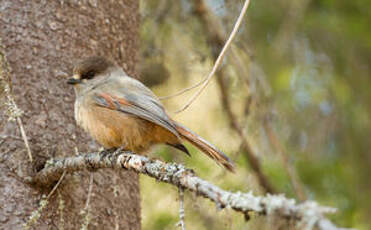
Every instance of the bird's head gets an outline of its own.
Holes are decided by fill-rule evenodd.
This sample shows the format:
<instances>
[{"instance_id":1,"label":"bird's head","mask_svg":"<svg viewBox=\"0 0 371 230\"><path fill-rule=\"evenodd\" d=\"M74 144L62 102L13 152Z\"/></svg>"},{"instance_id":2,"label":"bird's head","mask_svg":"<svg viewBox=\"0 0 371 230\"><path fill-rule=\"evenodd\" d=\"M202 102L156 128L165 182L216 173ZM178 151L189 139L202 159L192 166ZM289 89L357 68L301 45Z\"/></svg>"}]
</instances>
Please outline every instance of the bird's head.
<instances>
[{"instance_id":1,"label":"bird's head","mask_svg":"<svg viewBox=\"0 0 371 230\"><path fill-rule=\"evenodd\" d=\"M93 79L98 76L107 72L110 68L115 66L114 63L103 57L97 56L92 56L94 57L89 57L83 60L76 64L73 70L73 74L72 78L69 78L67 82L68 84L77 85L81 84Z\"/></svg>"}]
</instances>

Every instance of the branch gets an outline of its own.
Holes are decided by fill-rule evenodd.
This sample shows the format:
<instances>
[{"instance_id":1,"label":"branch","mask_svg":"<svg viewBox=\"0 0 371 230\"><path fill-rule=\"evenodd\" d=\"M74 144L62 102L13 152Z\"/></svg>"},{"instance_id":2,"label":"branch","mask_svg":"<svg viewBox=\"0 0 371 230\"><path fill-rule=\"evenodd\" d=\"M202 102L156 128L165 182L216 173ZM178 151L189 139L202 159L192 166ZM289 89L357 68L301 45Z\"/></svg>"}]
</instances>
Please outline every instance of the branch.
<instances>
[{"instance_id":1,"label":"branch","mask_svg":"<svg viewBox=\"0 0 371 230\"><path fill-rule=\"evenodd\" d=\"M294 199L288 199L281 195L255 196L251 193L232 192L226 191L196 176L193 170L186 168L182 165L174 163L164 163L158 160L152 160L146 157L125 152L118 151L112 154L100 153L92 153L61 159L50 159L45 166L30 182L41 184L50 184L58 179L64 171L70 172L79 171L84 169L93 170L104 168L125 169L130 170L147 175L154 178L159 181L171 184L193 192L210 200L222 208L227 207L244 214L247 218L250 211L263 215L275 215L282 218L291 219L297 222L298 226L310 229L316 227L319 229L340 229L322 215L335 212L335 208L324 207L320 206L315 202L308 201L297 205Z\"/></svg>"}]
</instances>

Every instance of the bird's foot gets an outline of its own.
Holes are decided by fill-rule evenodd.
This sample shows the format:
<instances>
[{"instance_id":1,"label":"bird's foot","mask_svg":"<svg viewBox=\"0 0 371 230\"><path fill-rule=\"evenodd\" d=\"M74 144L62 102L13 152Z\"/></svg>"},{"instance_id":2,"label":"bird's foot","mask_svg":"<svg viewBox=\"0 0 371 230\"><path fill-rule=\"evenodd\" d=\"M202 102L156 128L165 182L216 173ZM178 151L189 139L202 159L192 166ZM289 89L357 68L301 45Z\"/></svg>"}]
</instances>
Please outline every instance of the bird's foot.
<instances>
[{"instance_id":1,"label":"bird's foot","mask_svg":"<svg viewBox=\"0 0 371 230\"><path fill-rule=\"evenodd\" d=\"M119 152L131 153L131 151L127 150L126 150L124 146L120 146L122 147L116 148L105 149L99 153L103 157L105 157L109 155L115 155L121 153Z\"/></svg>"},{"instance_id":2,"label":"bird's foot","mask_svg":"<svg viewBox=\"0 0 371 230\"><path fill-rule=\"evenodd\" d=\"M104 149L104 150L100 152L100 156L103 158L116 152L117 148L112 148L108 149Z\"/></svg>"}]
</instances>

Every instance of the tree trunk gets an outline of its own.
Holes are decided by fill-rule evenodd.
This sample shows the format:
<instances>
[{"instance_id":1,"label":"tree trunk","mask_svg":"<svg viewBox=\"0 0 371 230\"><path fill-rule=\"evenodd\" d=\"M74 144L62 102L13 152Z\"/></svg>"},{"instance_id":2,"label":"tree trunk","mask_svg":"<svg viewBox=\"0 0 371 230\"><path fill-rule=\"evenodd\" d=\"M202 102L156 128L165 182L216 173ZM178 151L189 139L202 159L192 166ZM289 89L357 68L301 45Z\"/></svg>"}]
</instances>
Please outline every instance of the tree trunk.
<instances>
[{"instance_id":1,"label":"tree trunk","mask_svg":"<svg viewBox=\"0 0 371 230\"><path fill-rule=\"evenodd\" d=\"M0 0L0 37L4 46L4 53L12 70L11 77L13 88L12 93L19 108L24 112L21 117L34 161L30 163L20 129L16 122L7 122L5 114L0 114L0 229L21 229L25 224L33 229L81 229L88 224L88 229L140 229L140 200L137 174L130 172L118 172L110 170L101 170L93 173L83 172L67 175L57 189L49 199L45 208L39 212L41 216L35 218L35 224L29 221L31 214L41 208L39 202L50 192L52 188L41 188L24 183L24 179L39 169L45 159L57 156L62 157L81 152L97 150L98 146L87 135L77 128L73 116L74 93L72 87L66 84L66 79L71 73L72 65L83 57L97 54L106 56L116 61L132 76L136 76L135 67L137 56L137 35L139 23L138 8L138 0L106 1L87 0L33 1ZM89 185L92 187L89 204L87 204ZM89 183L90 174L93 174L93 183Z\"/></svg>"}]
</instances>

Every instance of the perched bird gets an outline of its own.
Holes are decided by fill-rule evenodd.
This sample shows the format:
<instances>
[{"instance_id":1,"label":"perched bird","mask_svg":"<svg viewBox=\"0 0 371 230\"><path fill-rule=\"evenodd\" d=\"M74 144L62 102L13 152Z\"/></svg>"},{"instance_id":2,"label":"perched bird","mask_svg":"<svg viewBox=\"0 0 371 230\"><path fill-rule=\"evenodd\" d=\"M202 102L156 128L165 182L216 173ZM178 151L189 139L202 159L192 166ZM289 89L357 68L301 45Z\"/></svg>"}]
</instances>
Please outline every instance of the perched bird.
<instances>
[{"instance_id":1,"label":"perched bird","mask_svg":"<svg viewBox=\"0 0 371 230\"><path fill-rule=\"evenodd\" d=\"M142 153L147 150L153 145L158 144L166 144L176 148L190 155L186 147L182 144L182 140L186 140L217 162L221 164L230 171L234 170L233 164L228 157L214 146L196 134L170 118L159 100L150 89L137 80L130 77L119 67L111 61L101 57L89 57L77 64L73 70L73 77L68 80L68 84L73 85L76 93L75 110L75 117L77 124L90 134L97 142L107 149L114 149L122 147L135 153Z\"/></svg>"}]
</instances>

